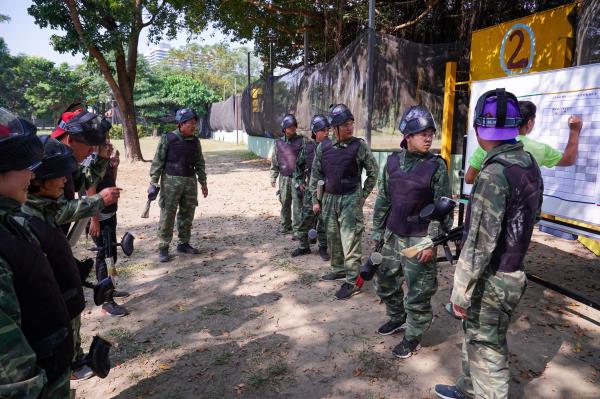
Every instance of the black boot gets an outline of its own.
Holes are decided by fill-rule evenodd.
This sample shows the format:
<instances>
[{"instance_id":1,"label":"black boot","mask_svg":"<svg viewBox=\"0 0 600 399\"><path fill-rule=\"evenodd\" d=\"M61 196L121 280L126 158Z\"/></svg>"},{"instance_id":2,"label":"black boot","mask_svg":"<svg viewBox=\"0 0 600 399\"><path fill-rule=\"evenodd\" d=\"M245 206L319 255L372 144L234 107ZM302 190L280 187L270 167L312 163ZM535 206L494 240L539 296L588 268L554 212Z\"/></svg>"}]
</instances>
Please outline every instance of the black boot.
<instances>
[{"instance_id":1,"label":"black boot","mask_svg":"<svg viewBox=\"0 0 600 399\"><path fill-rule=\"evenodd\" d=\"M291 257L295 257L304 255L308 254L312 253L311 252L310 248L297 248L291 253Z\"/></svg>"},{"instance_id":2,"label":"black boot","mask_svg":"<svg viewBox=\"0 0 600 399\"><path fill-rule=\"evenodd\" d=\"M177 251L181 253L192 254L199 254L200 252L199 250L193 247L188 243L184 243L186 244L178 244L177 247Z\"/></svg>"},{"instance_id":3,"label":"black boot","mask_svg":"<svg viewBox=\"0 0 600 399\"><path fill-rule=\"evenodd\" d=\"M172 259L171 258L168 252L168 248L164 248L166 249L159 249L159 261L165 263L163 262L168 262Z\"/></svg>"},{"instance_id":4,"label":"black boot","mask_svg":"<svg viewBox=\"0 0 600 399\"><path fill-rule=\"evenodd\" d=\"M329 261L330 259L330 255L328 254L327 247L319 247L319 249L318 251L320 256L323 261Z\"/></svg>"}]
</instances>

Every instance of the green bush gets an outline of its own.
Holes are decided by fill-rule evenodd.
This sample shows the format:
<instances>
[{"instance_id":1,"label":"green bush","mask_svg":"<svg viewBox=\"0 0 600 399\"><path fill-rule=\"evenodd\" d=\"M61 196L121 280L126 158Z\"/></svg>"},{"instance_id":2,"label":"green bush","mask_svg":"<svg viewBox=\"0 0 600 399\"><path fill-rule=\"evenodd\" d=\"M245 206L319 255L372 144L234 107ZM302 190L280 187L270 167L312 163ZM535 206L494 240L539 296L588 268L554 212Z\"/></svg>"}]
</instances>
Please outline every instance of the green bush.
<instances>
[{"instance_id":1,"label":"green bush","mask_svg":"<svg viewBox=\"0 0 600 399\"><path fill-rule=\"evenodd\" d=\"M123 125L119 124L114 124L109 132L110 138L114 140L118 140L123 139ZM138 133L139 138L145 137L152 136L153 126L149 125L150 126L142 125L137 125ZM165 130L172 127L170 125L166 125L161 128L163 132L171 130Z\"/></svg>"}]
</instances>

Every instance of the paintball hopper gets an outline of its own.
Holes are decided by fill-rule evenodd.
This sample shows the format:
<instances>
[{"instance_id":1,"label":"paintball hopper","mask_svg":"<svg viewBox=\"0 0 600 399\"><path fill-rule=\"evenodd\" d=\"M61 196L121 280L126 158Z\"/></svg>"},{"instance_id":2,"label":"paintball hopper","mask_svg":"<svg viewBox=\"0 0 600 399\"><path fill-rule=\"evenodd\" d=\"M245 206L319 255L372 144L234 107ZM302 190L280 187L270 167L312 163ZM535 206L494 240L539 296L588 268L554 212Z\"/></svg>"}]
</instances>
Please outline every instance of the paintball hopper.
<instances>
[{"instance_id":1,"label":"paintball hopper","mask_svg":"<svg viewBox=\"0 0 600 399\"><path fill-rule=\"evenodd\" d=\"M453 200L447 197L441 197L434 203L426 205L419 213L419 219L423 220L434 221L438 221L442 222L447 215L451 213L454 209L456 204Z\"/></svg>"},{"instance_id":2,"label":"paintball hopper","mask_svg":"<svg viewBox=\"0 0 600 399\"><path fill-rule=\"evenodd\" d=\"M360 271L360 275L364 281L371 281L377 269L382 262L383 261L383 257L380 252L376 249L376 251L372 252L367 260L361 267Z\"/></svg>"},{"instance_id":3,"label":"paintball hopper","mask_svg":"<svg viewBox=\"0 0 600 399\"><path fill-rule=\"evenodd\" d=\"M314 228L313 228L308 231L308 235L309 241L311 244L315 244L317 242L318 234L316 229Z\"/></svg>"},{"instance_id":4,"label":"paintball hopper","mask_svg":"<svg viewBox=\"0 0 600 399\"><path fill-rule=\"evenodd\" d=\"M98 283L93 287L94 295L93 294L94 303L98 306L100 306L110 299L115 289L115 287L111 277L110 276L105 278Z\"/></svg>"},{"instance_id":5,"label":"paintball hopper","mask_svg":"<svg viewBox=\"0 0 600 399\"><path fill-rule=\"evenodd\" d=\"M122 238L120 242L112 244L114 248L121 247L124 254L130 257L134 250L134 242L135 238L130 232L126 232ZM101 247L94 247L89 250L94 251L98 251L102 249Z\"/></svg>"},{"instance_id":6,"label":"paintball hopper","mask_svg":"<svg viewBox=\"0 0 600 399\"><path fill-rule=\"evenodd\" d=\"M75 370L87 365L99 378L103 378L107 377L110 371L111 367L109 354L112 344L99 336L95 335L90 347L89 353L79 360L72 364L72 369Z\"/></svg>"},{"instance_id":7,"label":"paintball hopper","mask_svg":"<svg viewBox=\"0 0 600 399\"><path fill-rule=\"evenodd\" d=\"M116 246L121 246L123 253L128 256L131 256L134 250L134 241L135 237L127 231L122 238L121 242L116 244Z\"/></svg>"}]
</instances>

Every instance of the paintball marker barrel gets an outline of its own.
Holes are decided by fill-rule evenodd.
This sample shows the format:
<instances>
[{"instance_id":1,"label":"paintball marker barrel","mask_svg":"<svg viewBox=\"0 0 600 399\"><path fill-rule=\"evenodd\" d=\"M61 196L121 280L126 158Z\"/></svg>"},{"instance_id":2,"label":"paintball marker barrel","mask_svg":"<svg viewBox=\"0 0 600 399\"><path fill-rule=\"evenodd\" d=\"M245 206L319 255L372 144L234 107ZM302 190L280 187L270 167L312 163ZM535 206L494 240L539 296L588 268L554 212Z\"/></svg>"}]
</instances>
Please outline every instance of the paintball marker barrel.
<instances>
[{"instance_id":1,"label":"paintball marker barrel","mask_svg":"<svg viewBox=\"0 0 600 399\"><path fill-rule=\"evenodd\" d=\"M144 210L141 216L141 218L148 218L149 216L149 212L152 200L147 200L147 202L145 206Z\"/></svg>"},{"instance_id":2,"label":"paintball marker barrel","mask_svg":"<svg viewBox=\"0 0 600 399\"><path fill-rule=\"evenodd\" d=\"M316 192L317 200L320 202L322 200L324 189L325 182L323 180L319 180L317 183L317 188Z\"/></svg>"}]
</instances>

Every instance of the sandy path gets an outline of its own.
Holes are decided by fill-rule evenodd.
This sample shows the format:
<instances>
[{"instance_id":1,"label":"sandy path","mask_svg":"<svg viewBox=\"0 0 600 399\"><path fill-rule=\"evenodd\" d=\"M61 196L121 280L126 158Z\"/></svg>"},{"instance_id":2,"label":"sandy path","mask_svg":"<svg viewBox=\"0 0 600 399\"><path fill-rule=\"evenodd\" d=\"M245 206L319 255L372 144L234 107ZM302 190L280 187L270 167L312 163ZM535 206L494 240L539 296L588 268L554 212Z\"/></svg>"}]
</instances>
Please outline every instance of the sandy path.
<instances>
[{"instance_id":1,"label":"sandy path","mask_svg":"<svg viewBox=\"0 0 600 399\"><path fill-rule=\"evenodd\" d=\"M121 301L132 313L123 319L104 316L88 295L83 332L87 348L93 334L101 334L112 341L114 367L106 380L93 379L74 384L80 398L433 398L432 388L435 383L452 383L459 373L461 326L443 311L443 304L448 300L453 269L447 262L439 266L439 290L434 299L435 322L423 340L424 348L414 357L403 362L391 357L390 349L401 340L401 335L378 337L373 331L387 319L370 283L352 300L340 302L332 300L337 284L316 281L329 267L314 254L292 260L289 255L296 243L275 233L278 221L278 201L268 183L268 163L251 156L241 147L203 140L208 166L209 199L200 199L191 240L203 250L200 256L179 256L166 265L157 262L155 234L159 211L154 203L148 220L139 218L143 208L149 164L122 164L117 181L125 189L119 211L119 236L129 229L136 237L136 252L128 260L122 256L118 264L122 271L121 286L133 294ZM519 307L509 334L514 398L600 398L600 323L600 313L532 284ZM578 243L555 239L539 233L528 257L528 267L599 299L599 261ZM149 159L157 141L145 138L142 148ZM369 228L373 194L365 206ZM82 240L78 253L84 253Z\"/></svg>"}]
</instances>

